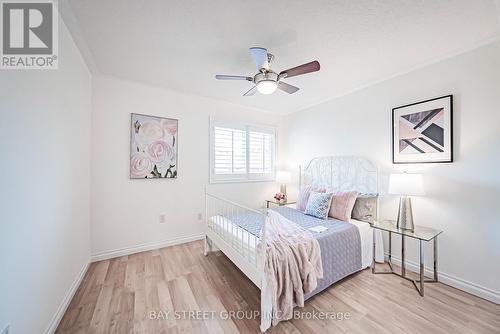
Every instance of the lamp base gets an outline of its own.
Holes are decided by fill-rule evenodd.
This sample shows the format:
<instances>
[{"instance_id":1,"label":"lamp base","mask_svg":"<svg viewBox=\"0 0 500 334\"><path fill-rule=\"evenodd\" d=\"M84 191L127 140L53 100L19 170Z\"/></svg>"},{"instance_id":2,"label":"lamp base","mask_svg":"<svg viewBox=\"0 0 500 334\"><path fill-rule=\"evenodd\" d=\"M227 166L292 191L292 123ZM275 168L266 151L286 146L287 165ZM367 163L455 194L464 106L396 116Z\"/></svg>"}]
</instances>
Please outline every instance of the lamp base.
<instances>
[{"instance_id":1,"label":"lamp base","mask_svg":"<svg viewBox=\"0 0 500 334\"><path fill-rule=\"evenodd\" d=\"M286 195L286 184L281 184L280 188L280 192Z\"/></svg>"},{"instance_id":2,"label":"lamp base","mask_svg":"<svg viewBox=\"0 0 500 334\"><path fill-rule=\"evenodd\" d=\"M402 196L400 199L398 214L397 221L397 228L402 229L413 231L414 229L414 223L412 211L411 198L407 196Z\"/></svg>"}]
</instances>

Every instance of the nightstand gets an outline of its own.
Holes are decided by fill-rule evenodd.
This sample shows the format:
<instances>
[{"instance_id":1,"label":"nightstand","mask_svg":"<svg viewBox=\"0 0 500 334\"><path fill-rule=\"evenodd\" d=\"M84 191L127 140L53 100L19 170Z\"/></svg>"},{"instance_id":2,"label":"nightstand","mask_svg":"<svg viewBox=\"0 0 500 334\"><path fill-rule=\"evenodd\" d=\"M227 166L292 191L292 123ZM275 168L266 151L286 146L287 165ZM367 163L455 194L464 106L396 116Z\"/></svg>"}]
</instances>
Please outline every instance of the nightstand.
<instances>
[{"instance_id":1,"label":"nightstand","mask_svg":"<svg viewBox=\"0 0 500 334\"><path fill-rule=\"evenodd\" d=\"M388 262L390 269L389 271L375 271L375 232L373 235L373 252L372 273L377 274L394 274L404 279L411 281L421 296L424 297L424 283L431 283L438 282L437 266L438 250L437 244L438 242L438 237L443 231L435 229L429 227L415 226L413 230L398 229L395 222L386 220L381 222L375 223L371 226L375 229L388 232L389 234L389 243ZM406 276L405 260L406 246L405 238L412 238L418 240L420 248L419 279L416 280ZM425 279L424 274L424 242L429 242L433 240L433 249L434 253L433 260L433 279ZM392 234L396 234L401 236L401 273L396 272L393 270L392 259Z\"/></svg>"},{"instance_id":2,"label":"nightstand","mask_svg":"<svg viewBox=\"0 0 500 334\"><path fill-rule=\"evenodd\" d=\"M272 204L280 206L284 206L297 203L295 202L297 201L289 201L281 202L274 199L269 199L271 200L266 200L266 208L269 209L271 205Z\"/></svg>"}]
</instances>

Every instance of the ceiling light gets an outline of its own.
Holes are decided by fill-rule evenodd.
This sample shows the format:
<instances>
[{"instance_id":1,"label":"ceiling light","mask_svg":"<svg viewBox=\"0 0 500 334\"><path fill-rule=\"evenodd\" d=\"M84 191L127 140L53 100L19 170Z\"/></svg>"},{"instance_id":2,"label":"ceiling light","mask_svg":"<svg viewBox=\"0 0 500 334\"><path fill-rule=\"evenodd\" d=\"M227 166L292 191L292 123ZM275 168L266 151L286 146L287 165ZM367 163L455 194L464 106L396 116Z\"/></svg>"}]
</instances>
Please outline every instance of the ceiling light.
<instances>
[{"instance_id":1,"label":"ceiling light","mask_svg":"<svg viewBox=\"0 0 500 334\"><path fill-rule=\"evenodd\" d=\"M257 85L257 89L260 93L265 95L272 94L277 88L277 84L275 81L271 80L261 80Z\"/></svg>"}]
</instances>

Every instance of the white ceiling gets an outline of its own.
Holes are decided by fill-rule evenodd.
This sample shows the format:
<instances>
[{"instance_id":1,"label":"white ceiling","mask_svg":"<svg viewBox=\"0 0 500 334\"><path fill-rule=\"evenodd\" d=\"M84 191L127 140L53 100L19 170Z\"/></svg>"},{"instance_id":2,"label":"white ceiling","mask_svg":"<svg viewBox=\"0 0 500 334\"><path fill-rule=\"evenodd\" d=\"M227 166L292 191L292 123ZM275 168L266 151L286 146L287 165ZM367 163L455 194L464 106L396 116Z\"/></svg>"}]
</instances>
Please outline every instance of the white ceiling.
<instances>
[{"instance_id":1,"label":"white ceiling","mask_svg":"<svg viewBox=\"0 0 500 334\"><path fill-rule=\"evenodd\" d=\"M68 0L60 6L63 17L92 70L96 72L165 87L188 93L215 98L282 114L293 112L350 92L364 86L474 47L500 36L499 0L346 0L342 1L322 0L308 1L188 0L176 1L154 0ZM317 59L322 64L319 72L284 80L302 89L292 96L280 91L268 96L258 95L243 98L243 93L251 87L251 83L243 81L216 81L214 74L254 75L256 70L247 49L252 46L264 46L277 57L271 68L278 71Z\"/></svg>"}]
</instances>

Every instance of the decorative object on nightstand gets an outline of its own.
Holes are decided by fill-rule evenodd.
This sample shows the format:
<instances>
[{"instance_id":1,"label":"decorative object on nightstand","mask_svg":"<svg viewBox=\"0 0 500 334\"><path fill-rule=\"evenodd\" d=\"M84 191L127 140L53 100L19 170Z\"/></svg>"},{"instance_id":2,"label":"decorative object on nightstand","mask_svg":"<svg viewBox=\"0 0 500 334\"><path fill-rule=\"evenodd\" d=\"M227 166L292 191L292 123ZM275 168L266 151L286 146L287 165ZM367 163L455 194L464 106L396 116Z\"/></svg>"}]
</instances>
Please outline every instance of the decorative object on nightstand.
<instances>
[{"instance_id":1,"label":"decorative object on nightstand","mask_svg":"<svg viewBox=\"0 0 500 334\"><path fill-rule=\"evenodd\" d=\"M276 182L281 184L280 191L280 192L284 194L286 199L286 184L291 182L291 172L283 170L279 170L276 174Z\"/></svg>"},{"instance_id":2,"label":"decorative object on nightstand","mask_svg":"<svg viewBox=\"0 0 500 334\"><path fill-rule=\"evenodd\" d=\"M414 229L414 223L412 211L411 196L421 196L425 195L423 184L422 176L421 174L400 173L396 174L391 174L389 181L389 194L401 195L400 200L397 219L397 228L413 231Z\"/></svg>"},{"instance_id":3,"label":"decorative object on nightstand","mask_svg":"<svg viewBox=\"0 0 500 334\"><path fill-rule=\"evenodd\" d=\"M286 202L286 194L282 192L279 192L274 195L274 199L279 202Z\"/></svg>"}]
</instances>

